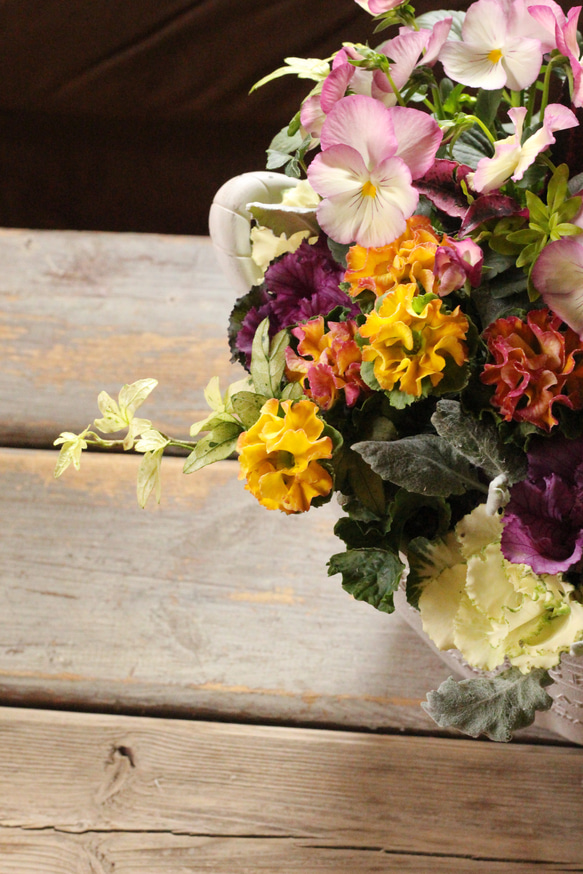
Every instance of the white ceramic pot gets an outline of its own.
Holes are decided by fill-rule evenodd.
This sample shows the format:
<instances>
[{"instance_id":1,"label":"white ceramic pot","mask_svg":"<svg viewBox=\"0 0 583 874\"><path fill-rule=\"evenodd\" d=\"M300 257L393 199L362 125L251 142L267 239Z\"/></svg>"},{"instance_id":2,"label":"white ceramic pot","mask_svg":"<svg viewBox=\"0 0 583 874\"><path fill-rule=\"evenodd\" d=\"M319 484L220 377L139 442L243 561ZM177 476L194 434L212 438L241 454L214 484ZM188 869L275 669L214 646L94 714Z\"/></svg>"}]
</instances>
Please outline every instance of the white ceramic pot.
<instances>
[{"instance_id":1,"label":"white ceramic pot","mask_svg":"<svg viewBox=\"0 0 583 874\"><path fill-rule=\"evenodd\" d=\"M251 257L250 224L252 218L247 206L252 203L274 204L280 202L284 191L296 186L300 180L282 174L266 171L257 171L239 175L227 181L216 193L209 213L209 232L220 267L233 286L237 296L247 293L253 285L261 280L263 274Z\"/></svg>"}]
</instances>

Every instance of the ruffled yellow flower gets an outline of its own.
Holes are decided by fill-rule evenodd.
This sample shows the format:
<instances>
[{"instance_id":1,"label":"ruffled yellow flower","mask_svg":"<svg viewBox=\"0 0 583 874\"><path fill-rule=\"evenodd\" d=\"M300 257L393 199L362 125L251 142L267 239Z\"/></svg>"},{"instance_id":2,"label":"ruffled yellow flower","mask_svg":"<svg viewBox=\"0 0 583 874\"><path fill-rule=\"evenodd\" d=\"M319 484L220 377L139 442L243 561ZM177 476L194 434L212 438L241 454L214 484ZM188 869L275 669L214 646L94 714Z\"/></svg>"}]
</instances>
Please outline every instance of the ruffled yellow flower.
<instances>
[{"instance_id":1,"label":"ruffled yellow flower","mask_svg":"<svg viewBox=\"0 0 583 874\"><path fill-rule=\"evenodd\" d=\"M435 388L442 379L448 356L460 367L467 359L468 351L464 340L470 325L458 306L451 314L443 310L442 301L438 298L430 299L418 313L414 306L417 288L415 283L406 283L399 286L384 298L378 310L370 313L365 324L358 330L361 336L369 339L369 345L363 346L363 361L374 361L374 374L381 388L390 391L399 383L400 390L416 397L422 396L423 390L422 381L428 377Z\"/></svg>"},{"instance_id":2,"label":"ruffled yellow flower","mask_svg":"<svg viewBox=\"0 0 583 874\"><path fill-rule=\"evenodd\" d=\"M247 479L246 487L262 505L269 509L278 509L288 514L306 512L315 497L328 495L333 485L332 477L317 460L332 457L333 446L330 438L321 436L324 426L323 421L317 417L318 407L308 399L296 402L271 399L262 406L259 419L250 429L240 435L237 447L241 469L239 479Z\"/></svg>"},{"instance_id":3,"label":"ruffled yellow flower","mask_svg":"<svg viewBox=\"0 0 583 874\"><path fill-rule=\"evenodd\" d=\"M448 245L447 236L440 240L434 232L428 218L421 216L413 216L407 222L406 231L392 243L386 246L374 248L366 248L356 245L351 247L347 256L347 269L344 279L350 283L349 295L356 296L366 289L372 290L378 297L391 290L401 283L416 282L427 292L433 291L435 280L434 270L436 249L440 246Z\"/></svg>"}]
</instances>

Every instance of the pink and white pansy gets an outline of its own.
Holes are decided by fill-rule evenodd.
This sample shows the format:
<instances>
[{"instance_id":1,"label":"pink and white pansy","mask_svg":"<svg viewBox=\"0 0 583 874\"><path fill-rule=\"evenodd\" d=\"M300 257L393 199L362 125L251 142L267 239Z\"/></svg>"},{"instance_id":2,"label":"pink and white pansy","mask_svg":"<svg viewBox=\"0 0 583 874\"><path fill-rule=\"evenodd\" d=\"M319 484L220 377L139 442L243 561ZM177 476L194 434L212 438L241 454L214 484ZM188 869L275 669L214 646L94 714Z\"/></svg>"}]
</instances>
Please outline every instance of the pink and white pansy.
<instances>
[{"instance_id":1,"label":"pink and white pansy","mask_svg":"<svg viewBox=\"0 0 583 874\"><path fill-rule=\"evenodd\" d=\"M361 95L350 95L337 102L328 115L322 129L321 143L322 151L313 160L308 169L308 178L313 188L323 199L318 207L317 216L321 227L333 239L342 244L356 243L365 247L386 245L404 232L407 218L412 215L420 197L411 181L421 177L433 164L443 133L433 118L422 111L401 107L386 107L374 98Z\"/></svg>"},{"instance_id":2,"label":"pink and white pansy","mask_svg":"<svg viewBox=\"0 0 583 874\"><path fill-rule=\"evenodd\" d=\"M577 27L581 6L570 8L564 26L557 20L556 27L557 47L569 60L573 77L572 100L573 105L578 108L583 106L583 62L577 38Z\"/></svg>"},{"instance_id":3,"label":"pink and white pansy","mask_svg":"<svg viewBox=\"0 0 583 874\"><path fill-rule=\"evenodd\" d=\"M403 0L355 0L356 3L373 15L378 15L396 8L402 4Z\"/></svg>"},{"instance_id":4,"label":"pink and white pansy","mask_svg":"<svg viewBox=\"0 0 583 874\"><path fill-rule=\"evenodd\" d=\"M523 13L523 4L518 0L507 2L503 0L478 0L467 10L462 27L462 40L448 40L439 54L447 76L455 81L471 87L493 90L506 87L518 91L531 85L537 78L541 68L543 51L541 41L528 35L535 22L531 20L527 21Z\"/></svg>"},{"instance_id":5,"label":"pink and white pansy","mask_svg":"<svg viewBox=\"0 0 583 874\"><path fill-rule=\"evenodd\" d=\"M545 246L534 265L531 276L535 287L542 296L546 306L579 335L583 341L583 235L564 237Z\"/></svg>"},{"instance_id":6,"label":"pink and white pansy","mask_svg":"<svg viewBox=\"0 0 583 874\"><path fill-rule=\"evenodd\" d=\"M554 132L578 126L577 116L569 109L559 104L549 104L545 109L542 127L521 143L524 122L527 112L526 107L516 107L509 110L508 114L515 127L515 132L508 137L495 143L495 155L491 158L485 157L479 161L475 173L467 175L467 181L474 191L486 194L498 189L510 178L514 181L520 181L528 167L532 165L537 156L555 142Z\"/></svg>"}]
</instances>

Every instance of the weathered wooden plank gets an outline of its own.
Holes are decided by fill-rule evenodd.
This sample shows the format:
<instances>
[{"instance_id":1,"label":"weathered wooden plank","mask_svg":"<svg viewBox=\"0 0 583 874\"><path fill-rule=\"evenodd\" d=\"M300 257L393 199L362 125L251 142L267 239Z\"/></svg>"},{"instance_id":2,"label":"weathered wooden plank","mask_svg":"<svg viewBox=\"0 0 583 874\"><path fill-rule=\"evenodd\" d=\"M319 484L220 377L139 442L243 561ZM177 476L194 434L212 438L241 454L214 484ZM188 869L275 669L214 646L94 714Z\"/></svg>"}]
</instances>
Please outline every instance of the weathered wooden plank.
<instances>
[{"instance_id":1,"label":"weathered wooden plank","mask_svg":"<svg viewBox=\"0 0 583 874\"><path fill-rule=\"evenodd\" d=\"M384 852L478 858L482 861L580 864L583 860L580 823L583 771L583 751L575 748L515 744L504 747L478 742L255 726L2 708L0 712L0 825L14 829L50 829L62 832L170 832L202 837L299 838L312 848L375 848L386 864Z\"/></svg>"},{"instance_id":2,"label":"weathered wooden plank","mask_svg":"<svg viewBox=\"0 0 583 874\"><path fill-rule=\"evenodd\" d=\"M46 446L63 430L80 431L99 414L95 401L101 388L116 395L122 384L144 377L158 378L160 386L148 402L149 416L176 436L187 436L190 424L207 413L202 390L212 375L221 375L224 385L243 373L230 365L226 331L234 294L220 274L208 238L113 233L0 230L0 347L3 351L0 378L0 443L7 445Z\"/></svg>"},{"instance_id":3,"label":"weathered wooden plank","mask_svg":"<svg viewBox=\"0 0 583 874\"><path fill-rule=\"evenodd\" d=\"M428 683L442 680L447 672L403 622L350 599L336 580L326 578L325 562L339 546L331 531L337 511L332 504L303 517L288 518L261 508L236 479L236 466L226 461L186 478L181 472L182 461L171 457L164 462L162 503L140 511L134 497L137 457L88 454L79 473L70 471L58 481L51 479L56 452L4 449L0 454L2 576L0 582L0 694L5 702L37 702L101 708L146 708L150 711L358 726L431 729L434 725L419 707Z\"/></svg>"},{"instance_id":4,"label":"weathered wooden plank","mask_svg":"<svg viewBox=\"0 0 583 874\"><path fill-rule=\"evenodd\" d=\"M429 874L533 874L533 862L483 860L467 857L443 856L393 852L384 848L351 848L316 845L313 840L298 838L273 838L199 837L159 833L89 833L77 835L44 830L40 832L0 828L0 874L128 874L182 874L211 871L215 874L256 874L260 872L284 874L322 872L329 874ZM549 862L535 865L537 873L552 874L583 871L580 863Z\"/></svg>"},{"instance_id":5,"label":"weathered wooden plank","mask_svg":"<svg viewBox=\"0 0 583 874\"><path fill-rule=\"evenodd\" d=\"M181 459L164 460L162 504L140 511L135 500L136 456L88 454L79 473L69 470L58 482L52 479L56 451L1 450L0 455L0 547L3 561L0 582L0 700L6 702L241 719L395 730L434 731L435 725L419 706L427 693L451 673L400 617L380 613L342 592L338 577L326 578L326 560L340 547L332 531L338 511L334 503L296 518L263 509L236 480L237 465L228 461L187 477L181 473ZM551 737L530 728L521 737Z\"/></svg>"}]
</instances>

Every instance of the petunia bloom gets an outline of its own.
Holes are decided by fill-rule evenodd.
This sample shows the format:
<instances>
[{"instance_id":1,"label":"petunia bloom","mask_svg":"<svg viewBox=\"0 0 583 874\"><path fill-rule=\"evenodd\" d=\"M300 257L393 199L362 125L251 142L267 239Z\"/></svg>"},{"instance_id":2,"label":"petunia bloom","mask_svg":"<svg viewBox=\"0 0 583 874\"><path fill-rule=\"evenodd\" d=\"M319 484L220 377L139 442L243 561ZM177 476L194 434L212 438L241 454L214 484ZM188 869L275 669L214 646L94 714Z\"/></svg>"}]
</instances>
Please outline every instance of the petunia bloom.
<instances>
[{"instance_id":1,"label":"petunia bloom","mask_svg":"<svg viewBox=\"0 0 583 874\"><path fill-rule=\"evenodd\" d=\"M485 504L481 504L470 514L463 518L445 540L430 544L419 560L413 558L412 563L422 587L419 605L424 630L440 650L458 649L468 664L483 670L493 670L507 660L525 674L534 668L551 668L559 662L561 653L569 650L573 643L583 638L583 607L575 597L574 587L558 574L537 575L527 565L507 560L502 553L500 543L502 528L500 517L487 515Z\"/></svg>"},{"instance_id":2,"label":"petunia bloom","mask_svg":"<svg viewBox=\"0 0 583 874\"><path fill-rule=\"evenodd\" d=\"M362 360L361 350L355 339L357 328L355 321L337 322L329 322L327 329L323 317L319 317L293 329L292 333L299 341L297 354L288 346L286 350L286 371L289 381L302 381L305 395L314 400L322 409L330 410L343 394L347 406L353 406L363 393L368 393L369 389L360 377L360 368Z\"/></svg>"},{"instance_id":3,"label":"petunia bloom","mask_svg":"<svg viewBox=\"0 0 583 874\"><path fill-rule=\"evenodd\" d=\"M526 479L515 484L510 491L510 500L505 509L503 520L502 550L507 560L528 564L536 573L553 573L564 572L578 565L583 555L583 439L569 440L561 435L548 439L540 439L531 443L528 453L528 470Z\"/></svg>"},{"instance_id":4,"label":"petunia bloom","mask_svg":"<svg viewBox=\"0 0 583 874\"><path fill-rule=\"evenodd\" d=\"M540 153L556 142L554 132L578 126L577 118L571 110L558 104L549 104L545 109L542 127L521 144L524 121L527 113L526 107L516 107L509 110L508 114L515 127L515 132L508 137L495 143L495 153L492 158L484 157L478 163L476 172L467 176L467 182L474 190L485 194L498 189L510 178L514 181L521 180L525 172Z\"/></svg>"},{"instance_id":5,"label":"petunia bloom","mask_svg":"<svg viewBox=\"0 0 583 874\"><path fill-rule=\"evenodd\" d=\"M308 510L314 498L328 495L332 491L333 482L329 472L318 462L332 457L333 447L331 438L322 435L325 423L317 417L318 407L309 400L291 401L282 401L272 398L265 403L261 409L259 419L249 430L240 435L237 446L241 470L239 478L247 480L246 487L266 509L278 509L288 514L304 512Z\"/></svg>"},{"instance_id":6,"label":"petunia bloom","mask_svg":"<svg viewBox=\"0 0 583 874\"><path fill-rule=\"evenodd\" d=\"M529 311L526 323L515 316L496 320L483 333L494 362L485 364L481 377L482 383L497 386L491 401L506 421L528 422L548 432L558 423L552 408L558 403L577 410L583 408L583 346L574 331L563 325L560 319L546 309Z\"/></svg>"},{"instance_id":7,"label":"petunia bloom","mask_svg":"<svg viewBox=\"0 0 583 874\"><path fill-rule=\"evenodd\" d=\"M417 287L415 283L403 283L383 298L378 310L370 313L365 323L360 329L360 335L369 341L363 348L363 361L374 361L374 376L382 389L390 391L397 387L403 392L418 398L424 394L427 379L434 389L443 378L443 372L448 361L452 358L456 365L462 366L467 359L468 350L464 342L469 326L468 321L458 306L451 314L444 310L442 301L435 296L427 301L417 297Z\"/></svg>"},{"instance_id":8,"label":"petunia bloom","mask_svg":"<svg viewBox=\"0 0 583 874\"><path fill-rule=\"evenodd\" d=\"M337 102L323 123L321 140L322 152L314 158L308 169L308 177L312 186L323 198L317 213L320 225L332 239L343 244L357 243L364 246L380 246L389 243L405 230L406 219L412 215L420 197L412 184L413 179L421 177L432 165L443 135L435 120L425 113L404 107L386 107L374 98L361 95L350 95Z\"/></svg>"},{"instance_id":9,"label":"petunia bloom","mask_svg":"<svg viewBox=\"0 0 583 874\"><path fill-rule=\"evenodd\" d=\"M583 241L579 235L560 239L547 244L539 255L532 271L532 280L535 287L541 294L546 305L583 339Z\"/></svg>"},{"instance_id":10,"label":"petunia bloom","mask_svg":"<svg viewBox=\"0 0 583 874\"><path fill-rule=\"evenodd\" d=\"M542 49L540 40L527 35L530 28L526 28L522 10L515 2L499 0L478 0L468 8L463 24L461 41L448 40L441 51L440 56L447 76L457 82L473 87L494 90L506 87L518 91L531 85L538 77L542 62Z\"/></svg>"}]
</instances>

